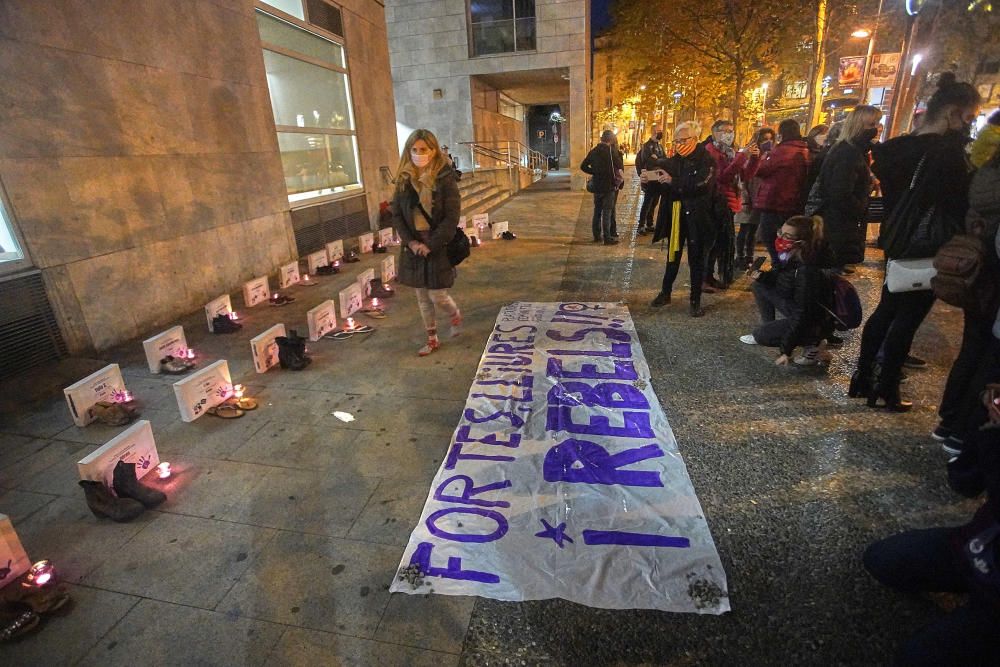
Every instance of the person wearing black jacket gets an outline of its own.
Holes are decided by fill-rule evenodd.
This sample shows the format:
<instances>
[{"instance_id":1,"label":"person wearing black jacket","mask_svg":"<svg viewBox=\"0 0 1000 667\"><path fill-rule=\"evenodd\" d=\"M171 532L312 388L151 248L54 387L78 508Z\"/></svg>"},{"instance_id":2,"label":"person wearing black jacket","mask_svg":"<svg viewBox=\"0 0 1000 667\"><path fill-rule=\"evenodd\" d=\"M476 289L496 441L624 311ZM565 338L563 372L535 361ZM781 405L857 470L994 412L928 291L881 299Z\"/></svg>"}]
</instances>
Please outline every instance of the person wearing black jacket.
<instances>
[{"instance_id":1,"label":"person wearing black jacket","mask_svg":"<svg viewBox=\"0 0 1000 667\"><path fill-rule=\"evenodd\" d=\"M967 594L966 600L954 610L926 625L904 642L897 653L896 664L911 666L925 665L929 667L987 665L1000 665L1000 496L1000 412L996 403L1000 400L1000 385L990 385L982 396L982 402L990 414L987 426L976 431L962 453L948 462L948 480L954 491L973 499L985 491L986 499L967 524L957 527L940 527L910 530L878 541L870 545L863 554L863 566L874 578L884 585L907 594L938 592Z\"/></svg>"},{"instance_id":2,"label":"person wearing black jacket","mask_svg":"<svg viewBox=\"0 0 1000 667\"><path fill-rule=\"evenodd\" d=\"M884 240L891 237L892 210L908 190L919 165L923 163L923 171L915 187L922 213L935 207L935 220L953 229L942 231L946 234L961 228L968 208L968 192L971 179L971 168L964 148L981 99L976 89L968 83L958 83L952 73L946 72L940 76L937 90L928 103L924 122L916 133L899 137L873 147L873 172L880 181L888 217L881 227L880 245L885 247ZM930 289L892 293L883 285L879 304L864 326L859 357L848 391L850 397L867 399L868 407L878 407L880 401L891 412L904 412L912 409L912 403L901 400L899 388L903 363L909 352L915 333L933 305L935 296ZM887 260L898 259L887 252ZM881 349L882 361L875 363Z\"/></svg>"},{"instance_id":3,"label":"person wearing black jacket","mask_svg":"<svg viewBox=\"0 0 1000 667\"><path fill-rule=\"evenodd\" d=\"M660 161L656 179L662 188L661 202L653 242L667 240L667 260L660 293L652 301L652 306L659 307L670 304L672 287L678 273L682 251L686 242L691 285L690 311L691 317L701 317L704 313L701 303L701 297L706 251L714 241L715 225L713 211L715 161L697 141L699 126L692 121L676 126L674 138L675 155Z\"/></svg>"},{"instance_id":4,"label":"person wearing black jacket","mask_svg":"<svg viewBox=\"0 0 1000 667\"><path fill-rule=\"evenodd\" d=\"M824 222L817 216L795 216L788 219L781 227L775 240L775 247L780 261L769 271L759 273L752 287L762 322L751 334L740 337L742 342L780 348L780 355L774 363L787 366L796 347L803 347L803 355L794 359L797 365L813 365L824 358L819 345L833 330L833 291L831 281L824 270L832 260L832 254L824 238ZM776 319L776 312L784 315L784 319Z\"/></svg>"},{"instance_id":5,"label":"person wearing black jacket","mask_svg":"<svg viewBox=\"0 0 1000 667\"><path fill-rule=\"evenodd\" d=\"M882 113L877 107L861 105L852 111L845 122L839 139L825 155L817 180L810 192L805 214L823 216L827 239L836 257L836 265L840 267L863 262L865 249L864 218L873 183L868 158Z\"/></svg>"},{"instance_id":6,"label":"person wearing black jacket","mask_svg":"<svg viewBox=\"0 0 1000 667\"><path fill-rule=\"evenodd\" d=\"M611 147L616 135L610 130L606 130L602 133L600 143L591 150L581 163L580 169L591 176L594 210L592 222L593 239L595 243L603 241L605 245L612 245L618 242L612 235L612 223L618 183L618 175L623 169L622 156Z\"/></svg>"},{"instance_id":7,"label":"person wearing black jacket","mask_svg":"<svg viewBox=\"0 0 1000 667\"><path fill-rule=\"evenodd\" d=\"M657 204L660 198L660 189L657 182L648 182L641 185L643 196L639 218L639 234L652 233L654 226L654 217ZM659 160L665 158L665 153L661 144L663 133L658 124L653 124L651 138L642 145L636 156L635 163L637 174L641 176L641 172L646 169L650 160Z\"/></svg>"}]
</instances>

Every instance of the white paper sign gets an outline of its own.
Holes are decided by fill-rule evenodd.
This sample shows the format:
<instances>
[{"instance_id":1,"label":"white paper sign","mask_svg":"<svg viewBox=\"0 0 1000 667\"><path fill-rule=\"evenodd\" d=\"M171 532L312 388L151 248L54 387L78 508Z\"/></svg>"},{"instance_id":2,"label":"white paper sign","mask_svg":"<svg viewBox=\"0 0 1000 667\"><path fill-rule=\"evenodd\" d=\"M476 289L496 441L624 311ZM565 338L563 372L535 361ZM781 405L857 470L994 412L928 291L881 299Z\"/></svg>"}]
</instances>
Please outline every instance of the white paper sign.
<instances>
[{"instance_id":1,"label":"white paper sign","mask_svg":"<svg viewBox=\"0 0 1000 667\"><path fill-rule=\"evenodd\" d=\"M494 222L491 229L492 231L492 237L494 240L502 238L502 233L508 231L509 224L506 220L502 222Z\"/></svg>"},{"instance_id":2,"label":"white paper sign","mask_svg":"<svg viewBox=\"0 0 1000 667\"><path fill-rule=\"evenodd\" d=\"M191 422L203 415L209 408L219 405L229 397L233 386L227 360L219 360L208 366L175 383L173 386L180 413L183 421Z\"/></svg>"},{"instance_id":3,"label":"white paper sign","mask_svg":"<svg viewBox=\"0 0 1000 667\"><path fill-rule=\"evenodd\" d=\"M466 230L466 234L470 240L470 245L474 237L477 242L481 242L478 231L474 227Z\"/></svg>"},{"instance_id":4,"label":"white paper sign","mask_svg":"<svg viewBox=\"0 0 1000 667\"><path fill-rule=\"evenodd\" d=\"M0 589L16 580L31 568L32 563L23 547L10 519L6 514L0 514Z\"/></svg>"},{"instance_id":5,"label":"white paper sign","mask_svg":"<svg viewBox=\"0 0 1000 667\"><path fill-rule=\"evenodd\" d=\"M178 325L171 328L144 341L143 346L150 371L155 374L160 374L160 361L168 356L182 356L188 348L184 331L182 326Z\"/></svg>"},{"instance_id":6,"label":"white paper sign","mask_svg":"<svg viewBox=\"0 0 1000 667\"><path fill-rule=\"evenodd\" d=\"M282 266L279 272L279 285L281 289L285 289L300 282L299 264L297 260Z\"/></svg>"},{"instance_id":7,"label":"white paper sign","mask_svg":"<svg viewBox=\"0 0 1000 667\"><path fill-rule=\"evenodd\" d=\"M329 257L329 261L332 263L343 258L344 254L344 246L342 240L337 240L326 244L326 250Z\"/></svg>"},{"instance_id":8,"label":"white paper sign","mask_svg":"<svg viewBox=\"0 0 1000 667\"><path fill-rule=\"evenodd\" d=\"M205 305L205 313L209 331L214 332L213 323L214 318L219 315L228 315L233 311L230 296L227 293L211 301Z\"/></svg>"},{"instance_id":9,"label":"white paper sign","mask_svg":"<svg viewBox=\"0 0 1000 667\"><path fill-rule=\"evenodd\" d=\"M360 253L371 253L374 243L374 234L372 233L360 234L358 238L360 247Z\"/></svg>"},{"instance_id":10,"label":"white paper sign","mask_svg":"<svg viewBox=\"0 0 1000 667\"><path fill-rule=\"evenodd\" d=\"M95 420L91 408L97 403L102 401L115 402L115 393L125 392L126 387L118 365L111 364L64 389L64 393L74 422L78 427L83 427Z\"/></svg>"},{"instance_id":11,"label":"white paper sign","mask_svg":"<svg viewBox=\"0 0 1000 667\"><path fill-rule=\"evenodd\" d=\"M359 274L357 278L357 282L364 298L369 298L371 291L371 281L376 277L374 268L369 268Z\"/></svg>"},{"instance_id":12,"label":"white paper sign","mask_svg":"<svg viewBox=\"0 0 1000 667\"><path fill-rule=\"evenodd\" d=\"M326 249L307 255L308 274L316 274L318 268L329 265L329 260Z\"/></svg>"},{"instance_id":13,"label":"white paper sign","mask_svg":"<svg viewBox=\"0 0 1000 667\"><path fill-rule=\"evenodd\" d=\"M270 290L267 276L262 276L248 281L244 285L243 290L244 302L246 307L253 307L262 303L266 303L270 297Z\"/></svg>"},{"instance_id":14,"label":"white paper sign","mask_svg":"<svg viewBox=\"0 0 1000 667\"><path fill-rule=\"evenodd\" d=\"M396 278L395 257L390 255L383 259L381 263L380 279L384 283L388 283L392 281Z\"/></svg>"},{"instance_id":15,"label":"white paper sign","mask_svg":"<svg viewBox=\"0 0 1000 667\"><path fill-rule=\"evenodd\" d=\"M254 366L257 373L265 373L272 367L278 364L278 348L275 338L286 335L284 324L277 324L250 340Z\"/></svg>"},{"instance_id":16,"label":"white paper sign","mask_svg":"<svg viewBox=\"0 0 1000 667\"><path fill-rule=\"evenodd\" d=\"M413 594L475 595L509 601L561 598L592 607L720 614L730 609L726 576L670 426L650 383L650 373L627 307L616 303L519 303L502 307L480 363L460 421L399 567L419 570L424 582L416 587L398 575L389 590Z\"/></svg>"},{"instance_id":17,"label":"white paper sign","mask_svg":"<svg viewBox=\"0 0 1000 667\"><path fill-rule=\"evenodd\" d=\"M388 228L383 228L378 231L378 237L379 245L386 247L391 246L394 234L394 230L390 227Z\"/></svg>"},{"instance_id":18,"label":"white paper sign","mask_svg":"<svg viewBox=\"0 0 1000 667\"><path fill-rule=\"evenodd\" d=\"M111 487L113 480L113 472L118 462L135 463L136 477L140 479L155 469L160 462L154 440L150 422L146 420L139 420L123 432L78 462L78 470L81 480L100 481Z\"/></svg>"},{"instance_id":19,"label":"white paper sign","mask_svg":"<svg viewBox=\"0 0 1000 667\"><path fill-rule=\"evenodd\" d=\"M346 318L361 309L363 305L364 296L359 283L355 283L340 291L339 298L340 314L341 318Z\"/></svg>"},{"instance_id":20,"label":"white paper sign","mask_svg":"<svg viewBox=\"0 0 1000 667\"><path fill-rule=\"evenodd\" d=\"M314 342L319 340L325 334L335 330L337 325L336 312L336 303L332 300L327 300L307 312L307 318L309 334L309 340Z\"/></svg>"},{"instance_id":21,"label":"white paper sign","mask_svg":"<svg viewBox=\"0 0 1000 667\"><path fill-rule=\"evenodd\" d=\"M480 229L489 226L489 214L487 213L473 215L472 220L472 225Z\"/></svg>"}]
</instances>

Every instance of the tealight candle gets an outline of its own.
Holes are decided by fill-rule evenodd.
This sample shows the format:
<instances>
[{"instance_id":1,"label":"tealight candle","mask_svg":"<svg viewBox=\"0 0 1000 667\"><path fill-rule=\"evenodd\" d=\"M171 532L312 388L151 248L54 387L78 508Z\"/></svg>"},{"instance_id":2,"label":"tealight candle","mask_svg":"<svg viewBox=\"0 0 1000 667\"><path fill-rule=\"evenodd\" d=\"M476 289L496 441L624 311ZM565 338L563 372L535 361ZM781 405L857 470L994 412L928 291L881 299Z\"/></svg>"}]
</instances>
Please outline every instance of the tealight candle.
<instances>
[{"instance_id":1,"label":"tealight candle","mask_svg":"<svg viewBox=\"0 0 1000 667\"><path fill-rule=\"evenodd\" d=\"M310 280L309 274L304 274L303 277L303 281L305 282L309 282Z\"/></svg>"},{"instance_id":2,"label":"tealight candle","mask_svg":"<svg viewBox=\"0 0 1000 667\"><path fill-rule=\"evenodd\" d=\"M276 300L279 298L279 294L276 292L271 295L272 300Z\"/></svg>"},{"instance_id":3,"label":"tealight candle","mask_svg":"<svg viewBox=\"0 0 1000 667\"><path fill-rule=\"evenodd\" d=\"M234 321L239 320L237 312L233 311L232 310L229 314L230 319Z\"/></svg>"},{"instance_id":4,"label":"tealight candle","mask_svg":"<svg viewBox=\"0 0 1000 667\"><path fill-rule=\"evenodd\" d=\"M171 476L171 467L169 462L164 461L159 464L156 468L157 474L160 479L165 479Z\"/></svg>"},{"instance_id":5,"label":"tealight candle","mask_svg":"<svg viewBox=\"0 0 1000 667\"><path fill-rule=\"evenodd\" d=\"M242 384L238 384L233 387L234 395L237 399L242 399L245 393L245 389Z\"/></svg>"},{"instance_id":6,"label":"tealight candle","mask_svg":"<svg viewBox=\"0 0 1000 667\"><path fill-rule=\"evenodd\" d=\"M186 351L186 355L187 359L194 359L195 357L195 352L193 349L189 348Z\"/></svg>"},{"instance_id":7,"label":"tealight candle","mask_svg":"<svg viewBox=\"0 0 1000 667\"><path fill-rule=\"evenodd\" d=\"M131 402L134 398L133 394L129 391L128 390L124 390L122 395L123 399L122 403L123 402Z\"/></svg>"},{"instance_id":8,"label":"tealight candle","mask_svg":"<svg viewBox=\"0 0 1000 667\"><path fill-rule=\"evenodd\" d=\"M27 584L40 587L54 580L55 576L55 568L51 561L47 560L42 560L33 564L29 570L26 580Z\"/></svg>"},{"instance_id":9,"label":"tealight candle","mask_svg":"<svg viewBox=\"0 0 1000 667\"><path fill-rule=\"evenodd\" d=\"M374 297L372 300L372 306L373 308L377 308L379 305L379 301L377 297Z\"/></svg>"},{"instance_id":10,"label":"tealight candle","mask_svg":"<svg viewBox=\"0 0 1000 667\"><path fill-rule=\"evenodd\" d=\"M355 327L355 323L353 318L352 317L348 317L346 321L346 325L348 329L353 330Z\"/></svg>"},{"instance_id":11,"label":"tealight candle","mask_svg":"<svg viewBox=\"0 0 1000 667\"><path fill-rule=\"evenodd\" d=\"M342 265L341 264L340 260L335 260L333 264L334 268L338 268Z\"/></svg>"}]
</instances>

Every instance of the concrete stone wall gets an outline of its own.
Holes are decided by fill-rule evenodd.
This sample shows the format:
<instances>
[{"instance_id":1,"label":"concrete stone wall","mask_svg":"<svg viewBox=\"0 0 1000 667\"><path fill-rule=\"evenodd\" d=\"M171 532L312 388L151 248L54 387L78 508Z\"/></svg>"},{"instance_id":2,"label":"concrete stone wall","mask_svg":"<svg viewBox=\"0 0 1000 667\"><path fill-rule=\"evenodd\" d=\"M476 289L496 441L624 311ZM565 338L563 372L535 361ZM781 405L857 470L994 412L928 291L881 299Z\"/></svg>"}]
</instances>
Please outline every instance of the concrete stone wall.
<instances>
[{"instance_id":1,"label":"concrete stone wall","mask_svg":"<svg viewBox=\"0 0 1000 667\"><path fill-rule=\"evenodd\" d=\"M425 127L432 130L467 164L471 156L457 146L474 138L470 75L568 67L570 94L570 164L576 167L589 149L589 0L536 0L536 51L469 58L467 0L431 0L420 2L409 0L386 0L386 11L397 121L411 128ZM573 179L574 186L582 188L585 179L577 171ZM442 100L432 99L435 88L442 90Z\"/></svg>"},{"instance_id":2,"label":"concrete stone wall","mask_svg":"<svg viewBox=\"0 0 1000 667\"><path fill-rule=\"evenodd\" d=\"M237 293L243 280L273 272L296 252L252 0L3 0L0 6L0 176L34 265L42 270L50 298L71 351L100 350L130 338L153 333L223 292ZM383 8L374 0L346 0L344 20L366 195L373 219L381 197L379 166L395 164L396 148Z\"/></svg>"}]
</instances>

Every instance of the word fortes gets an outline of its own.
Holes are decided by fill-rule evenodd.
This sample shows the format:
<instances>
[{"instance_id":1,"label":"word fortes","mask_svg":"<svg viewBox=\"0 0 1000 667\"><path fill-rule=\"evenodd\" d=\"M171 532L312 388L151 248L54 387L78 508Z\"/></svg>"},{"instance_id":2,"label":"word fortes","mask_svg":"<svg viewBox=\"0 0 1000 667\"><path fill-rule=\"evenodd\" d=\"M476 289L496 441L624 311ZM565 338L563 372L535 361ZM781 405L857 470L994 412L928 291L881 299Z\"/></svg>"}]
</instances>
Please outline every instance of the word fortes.
<instances>
[{"instance_id":1,"label":"word fortes","mask_svg":"<svg viewBox=\"0 0 1000 667\"><path fill-rule=\"evenodd\" d=\"M522 450L522 443L547 446L538 475L547 483L595 484L640 487L664 487L658 471L622 469L629 465L667 456L655 442L648 398L637 386L643 386L632 357L632 334L623 330L624 321L599 314L601 306L574 303L560 304L536 350L539 327L523 323L529 314L523 310L501 314L472 387L460 427L456 431L431 498L445 505L425 517L424 526L434 538L457 544L484 544L500 540L511 530L504 512L512 506L504 497L518 480L505 468L523 455L543 453ZM494 584L501 581L496 573L462 568L462 557L449 556L444 567L431 564L435 542L421 541L411 555L410 564L418 566L424 575ZM583 529L583 544L689 548L688 538L630 532ZM545 394L544 425L532 415L541 398L532 368L538 348L545 354L544 385L552 385ZM585 436L648 441L640 445L613 453ZM555 528L542 519L545 529L535 537L551 537L560 548L574 541L564 533L565 523ZM483 483L474 479L463 466L481 471L486 461L494 481ZM557 431L575 436L558 441Z\"/></svg>"}]
</instances>

